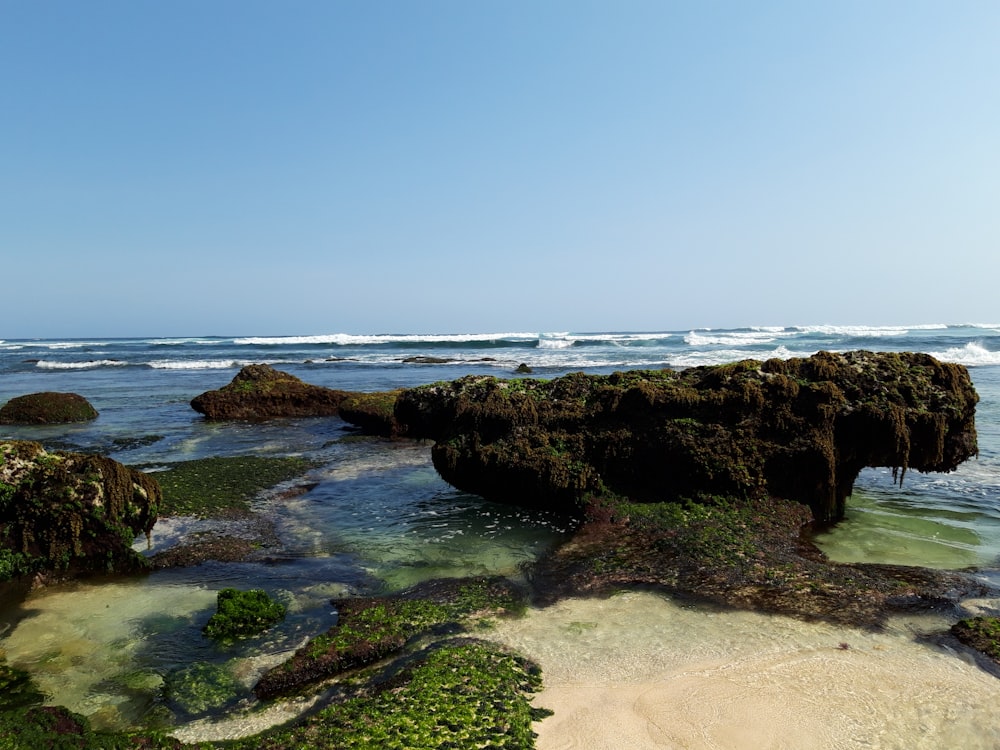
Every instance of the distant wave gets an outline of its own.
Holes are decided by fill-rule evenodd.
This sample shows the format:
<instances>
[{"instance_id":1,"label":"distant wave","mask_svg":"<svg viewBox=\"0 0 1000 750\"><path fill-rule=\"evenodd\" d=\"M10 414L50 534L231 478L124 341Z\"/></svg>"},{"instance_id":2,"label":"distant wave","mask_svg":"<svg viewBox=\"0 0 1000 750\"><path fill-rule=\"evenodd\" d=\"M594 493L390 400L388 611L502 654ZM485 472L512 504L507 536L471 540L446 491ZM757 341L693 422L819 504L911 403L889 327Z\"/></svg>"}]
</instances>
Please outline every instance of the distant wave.
<instances>
[{"instance_id":1,"label":"distant wave","mask_svg":"<svg viewBox=\"0 0 1000 750\"><path fill-rule=\"evenodd\" d=\"M43 369L54 369L58 370L67 369L91 369L101 367L118 367L129 366L128 362L121 360L112 360L105 359L101 360L92 360L76 362L60 362L41 360L36 363L36 367Z\"/></svg>"},{"instance_id":2,"label":"distant wave","mask_svg":"<svg viewBox=\"0 0 1000 750\"><path fill-rule=\"evenodd\" d=\"M822 325L820 326L803 326L798 329L804 333L813 334L866 338L871 337L904 336L911 330L919 328L937 328L938 326L927 327L879 326L850 326Z\"/></svg>"},{"instance_id":3,"label":"distant wave","mask_svg":"<svg viewBox=\"0 0 1000 750\"><path fill-rule=\"evenodd\" d=\"M324 335L308 336L254 337L237 338L233 340L236 345L318 345L329 344L345 346L358 345L438 343L454 343L504 341L531 341L540 338L538 333L507 332L502 333L468 334L433 334L429 335L411 334L354 335L341 333Z\"/></svg>"},{"instance_id":4,"label":"distant wave","mask_svg":"<svg viewBox=\"0 0 1000 750\"><path fill-rule=\"evenodd\" d=\"M691 346L734 345L761 345L771 343L783 336L795 335L795 331L775 330L728 331L722 330L700 329L693 330L684 336L684 341Z\"/></svg>"},{"instance_id":5,"label":"distant wave","mask_svg":"<svg viewBox=\"0 0 1000 750\"><path fill-rule=\"evenodd\" d=\"M807 357L814 353L793 352L782 345L769 352L735 349L729 349L710 351L692 351L669 356L668 361L669 366L682 368L723 364L749 359L761 360L770 359L790 359L794 357Z\"/></svg>"},{"instance_id":6,"label":"distant wave","mask_svg":"<svg viewBox=\"0 0 1000 750\"><path fill-rule=\"evenodd\" d=\"M252 363L248 361L242 362L231 360L159 360L145 363L148 367L154 369L183 370L226 369L239 367Z\"/></svg>"},{"instance_id":7,"label":"distant wave","mask_svg":"<svg viewBox=\"0 0 1000 750\"><path fill-rule=\"evenodd\" d=\"M1000 365L1000 352L989 350L977 342L969 342L963 346L951 348L938 352L930 352L931 355L940 360L970 366Z\"/></svg>"}]
</instances>

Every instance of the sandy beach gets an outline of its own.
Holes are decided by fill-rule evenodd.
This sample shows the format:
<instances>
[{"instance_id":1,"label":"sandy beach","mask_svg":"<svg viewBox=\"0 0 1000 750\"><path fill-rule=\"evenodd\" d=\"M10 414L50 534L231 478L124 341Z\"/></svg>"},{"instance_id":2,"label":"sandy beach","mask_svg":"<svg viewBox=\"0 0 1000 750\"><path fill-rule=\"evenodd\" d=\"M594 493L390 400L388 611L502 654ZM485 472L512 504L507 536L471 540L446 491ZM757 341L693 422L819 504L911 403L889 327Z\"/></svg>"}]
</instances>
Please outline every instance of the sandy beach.
<instances>
[{"instance_id":1,"label":"sandy beach","mask_svg":"<svg viewBox=\"0 0 1000 750\"><path fill-rule=\"evenodd\" d=\"M556 713L536 725L539 750L608 750L633 749L738 750L746 748L831 749L995 748L1000 745L1000 722L993 708L1000 699L1000 681L976 665L971 656L919 638L944 628L943 621L924 616L894 622L882 634L745 612L710 612L683 606L649 593L624 593L605 600L568 600L519 620L501 622L491 636L536 660L543 667L545 687L533 702Z\"/></svg>"}]
</instances>

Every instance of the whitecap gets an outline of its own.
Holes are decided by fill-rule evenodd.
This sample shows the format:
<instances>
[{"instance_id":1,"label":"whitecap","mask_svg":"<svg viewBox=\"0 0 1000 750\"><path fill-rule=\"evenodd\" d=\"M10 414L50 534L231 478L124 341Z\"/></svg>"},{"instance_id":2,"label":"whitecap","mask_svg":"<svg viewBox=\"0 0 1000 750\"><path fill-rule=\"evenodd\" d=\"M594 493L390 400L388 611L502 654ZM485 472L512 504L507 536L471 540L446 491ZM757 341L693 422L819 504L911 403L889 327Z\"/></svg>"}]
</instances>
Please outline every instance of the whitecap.
<instances>
[{"instance_id":1,"label":"whitecap","mask_svg":"<svg viewBox=\"0 0 1000 750\"><path fill-rule=\"evenodd\" d=\"M805 333L837 336L860 337L874 337L903 336L914 327L892 326L854 326L820 325L818 326L803 326L799 329Z\"/></svg>"},{"instance_id":2,"label":"whitecap","mask_svg":"<svg viewBox=\"0 0 1000 750\"><path fill-rule=\"evenodd\" d=\"M342 345L371 345L401 343L411 344L418 343L453 343L507 341L531 341L539 338L538 334L522 332L501 332L503 333L463 334L397 334L357 335L341 333L306 336L250 337L233 339L236 345L321 345L325 344Z\"/></svg>"},{"instance_id":3,"label":"whitecap","mask_svg":"<svg viewBox=\"0 0 1000 750\"><path fill-rule=\"evenodd\" d=\"M691 330L684 338L685 342L692 346L731 345L759 345L771 343L781 336L793 335L783 331L762 331L758 330L746 331L711 331L711 329Z\"/></svg>"},{"instance_id":4,"label":"whitecap","mask_svg":"<svg viewBox=\"0 0 1000 750\"><path fill-rule=\"evenodd\" d=\"M146 363L148 367L155 369L182 370L223 369L237 368L250 363L249 361L243 362L232 360L159 360Z\"/></svg>"},{"instance_id":5,"label":"whitecap","mask_svg":"<svg viewBox=\"0 0 1000 750\"><path fill-rule=\"evenodd\" d=\"M36 363L36 367L43 369L91 369L101 367L119 367L126 366L130 363L122 360L112 360L104 359L102 360L93 360L77 362L58 362L43 360Z\"/></svg>"},{"instance_id":6,"label":"whitecap","mask_svg":"<svg viewBox=\"0 0 1000 750\"><path fill-rule=\"evenodd\" d=\"M700 351L690 352L668 357L669 366L683 368L700 366L725 364L748 359L760 360L773 359L790 359L794 357L808 357L811 353L793 352L784 346L779 346L770 352L765 352L737 349L730 349L710 351Z\"/></svg>"},{"instance_id":7,"label":"whitecap","mask_svg":"<svg viewBox=\"0 0 1000 750\"><path fill-rule=\"evenodd\" d=\"M1000 365L1000 352L988 350L979 342L970 342L961 347L954 347L938 352L930 352L931 355L940 360L970 366L979 366Z\"/></svg>"},{"instance_id":8,"label":"whitecap","mask_svg":"<svg viewBox=\"0 0 1000 750\"><path fill-rule=\"evenodd\" d=\"M538 349L567 349L572 347L575 342L573 339L560 339L540 338L538 342Z\"/></svg>"}]
</instances>

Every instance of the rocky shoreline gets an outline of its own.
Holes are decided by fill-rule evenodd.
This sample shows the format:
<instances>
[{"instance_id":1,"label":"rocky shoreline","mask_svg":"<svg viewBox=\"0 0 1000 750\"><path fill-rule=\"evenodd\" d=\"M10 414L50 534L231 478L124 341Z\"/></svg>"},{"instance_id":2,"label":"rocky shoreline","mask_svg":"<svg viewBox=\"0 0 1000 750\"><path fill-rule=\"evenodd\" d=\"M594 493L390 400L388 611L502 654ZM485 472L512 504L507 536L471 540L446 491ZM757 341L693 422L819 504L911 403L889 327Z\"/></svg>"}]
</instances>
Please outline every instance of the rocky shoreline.
<instances>
[{"instance_id":1,"label":"rocky shoreline","mask_svg":"<svg viewBox=\"0 0 1000 750\"><path fill-rule=\"evenodd\" d=\"M261 364L244 368L228 387L195 398L191 406L211 419L266 419L276 416L340 416L364 432L390 439L431 439L434 465L446 482L493 500L575 513L580 521L574 537L529 567L527 592L484 581L431 586L388 600L341 601L339 625L311 639L294 658L262 679L256 694L265 700L292 691L313 690L343 672L378 668L337 704L370 701L415 679L404 654L419 643L425 662L441 649L492 660L508 658L470 641L454 641L454 634L475 631L477 618L505 615L528 601L543 606L567 597L605 595L621 588L650 587L689 600L878 629L891 613L934 610L959 619L961 599L995 593L969 574L899 566L831 564L809 540L809 528L840 519L854 480L864 466L889 466L903 479L907 470L948 471L976 453L975 391L964 367L940 363L927 355L853 352L790 360L750 361L683 371L633 371L606 376L570 375L550 381L473 377L400 391L366 394L321 389ZM46 453L32 444L5 444L0 474L4 536L7 578L77 575L94 569L94 552L80 542L85 520L58 525L77 534L41 545L24 516L24 508L44 497L70 497L78 518L116 508L96 550L101 564L125 572L149 567L252 558L276 543L266 520L240 508L202 507L223 529L128 567L127 537L150 530L166 494L140 471L108 468L115 462L80 463L82 479L60 491L24 478L56 464L69 483L77 459ZM329 717L257 737L255 747L332 747L340 720ZM533 714L527 701L538 672L522 660L510 675L506 699L527 708L512 736L526 748ZM53 720L55 709L18 706L19 720L36 727ZM172 739L150 734L120 740L122 747L181 747ZM75 717L54 722L83 737L89 729ZM111 486L128 489L131 504L109 499ZM989 629L981 625L967 642L978 649ZM9 718L0 725L0 736L15 731ZM485 711L485 721L502 721L502 716Z\"/></svg>"}]
</instances>

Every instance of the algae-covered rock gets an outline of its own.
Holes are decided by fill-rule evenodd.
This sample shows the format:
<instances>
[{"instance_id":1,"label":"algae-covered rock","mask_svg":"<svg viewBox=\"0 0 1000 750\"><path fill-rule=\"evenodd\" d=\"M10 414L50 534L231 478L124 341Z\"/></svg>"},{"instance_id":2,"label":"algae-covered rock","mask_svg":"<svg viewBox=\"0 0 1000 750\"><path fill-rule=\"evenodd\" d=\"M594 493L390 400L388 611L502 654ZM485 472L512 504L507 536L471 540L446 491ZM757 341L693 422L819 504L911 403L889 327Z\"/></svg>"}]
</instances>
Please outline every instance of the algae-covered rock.
<instances>
[{"instance_id":1,"label":"algae-covered rock","mask_svg":"<svg viewBox=\"0 0 1000 750\"><path fill-rule=\"evenodd\" d=\"M283 619L286 613L286 607L270 598L265 591L258 589L243 591L233 588L226 588L219 591L217 597L217 611L204 626L203 631L207 636L223 640L230 640L259 634Z\"/></svg>"},{"instance_id":2,"label":"algae-covered rock","mask_svg":"<svg viewBox=\"0 0 1000 750\"><path fill-rule=\"evenodd\" d=\"M90 421L98 416L97 410L83 397L74 393L42 392L12 398L0 408L0 424L54 424Z\"/></svg>"},{"instance_id":3,"label":"algae-covered rock","mask_svg":"<svg viewBox=\"0 0 1000 750\"><path fill-rule=\"evenodd\" d=\"M151 477L106 457L72 453L48 453L37 443L26 441L0 442L0 567L12 576L36 572L69 575L79 572L131 572L147 568L146 560L132 550L132 543L137 535L150 532L156 520L161 498L160 487Z\"/></svg>"},{"instance_id":4,"label":"algae-covered rock","mask_svg":"<svg viewBox=\"0 0 1000 750\"><path fill-rule=\"evenodd\" d=\"M974 412L978 398L965 367L940 362L925 354L857 352L841 354L822 352L809 358L744 362L682 371L629 371L605 376L573 374L549 381L472 376L404 391L396 400L395 418L410 437L434 439L433 463L443 478L454 486L500 502L573 510L586 495L619 495L635 501L681 500L717 495L740 499L769 494L808 504L816 521L839 520L858 473L866 466L887 466L898 470L900 481L907 470L949 471L977 452Z\"/></svg>"},{"instance_id":5,"label":"algae-covered rock","mask_svg":"<svg viewBox=\"0 0 1000 750\"><path fill-rule=\"evenodd\" d=\"M418 634L450 624L457 627L474 616L486 613L495 614L518 611L523 605L523 595L505 578L440 579L424 583L393 597L355 598L333 601L338 613L337 624L299 649L290 660L266 673L254 688L255 694L262 699L295 692L311 684L349 670L370 664L402 650L409 640Z\"/></svg>"},{"instance_id":6,"label":"algae-covered rock","mask_svg":"<svg viewBox=\"0 0 1000 750\"><path fill-rule=\"evenodd\" d=\"M395 390L386 392L356 393L349 395L340 405L339 414L342 419L360 428L365 434L389 437L398 437L404 432L395 419L394 412L395 402L402 390Z\"/></svg>"},{"instance_id":7,"label":"algae-covered rock","mask_svg":"<svg viewBox=\"0 0 1000 750\"><path fill-rule=\"evenodd\" d=\"M535 734L531 725L552 712L531 706L530 695L541 688L541 671L537 665L495 644L468 638L458 638L439 643L417 654L405 669L347 699L334 702L300 722L232 743L232 750L255 750L259 748L311 748L327 750L373 750L377 748L423 749L440 748L490 748L496 750L529 750L535 746Z\"/></svg>"},{"instance_id":8,"label":"algae-covered rock","mask_svg":"<svg viewBox=\"0 0 1000 750\"><path fill-rule=\"evenodd\" d=\"M951 629L952 634L963 643L985 655L996 664L1000 666L1000 618L984 616L979 616L961 620L953 625Z\"/></svg>"},{"instance_id":9,"label":"algae-covered rock","mask_svg":"<svg viewBox=\"0 0 1000 750\"><path fill-rule=\"evenodd\" d=\"M223 706L232 701L245 691L229 669L225 665L203 662L195 663L169 674L166 680L166 694L172 705L189 715L198 715Z\"/></svg>"},{"instance_id":10,"label":"algae-covered rock","mask_svg":"<svg viewBox=\"0 0 1000 750\"><path fill-rule=\"evenodd\" d=\"M210 419L260 419L278 417L298 417L333 416L337 414L341 403L349 393L309 384L294 376L263 364L244 366L229 384L220 389L202 393L191 401L192 408Z\"/></svg>"}]
</instances>

